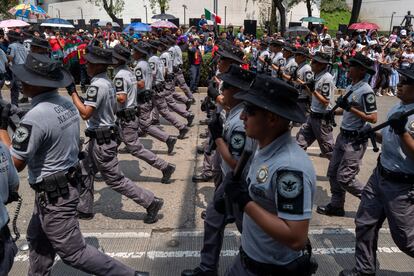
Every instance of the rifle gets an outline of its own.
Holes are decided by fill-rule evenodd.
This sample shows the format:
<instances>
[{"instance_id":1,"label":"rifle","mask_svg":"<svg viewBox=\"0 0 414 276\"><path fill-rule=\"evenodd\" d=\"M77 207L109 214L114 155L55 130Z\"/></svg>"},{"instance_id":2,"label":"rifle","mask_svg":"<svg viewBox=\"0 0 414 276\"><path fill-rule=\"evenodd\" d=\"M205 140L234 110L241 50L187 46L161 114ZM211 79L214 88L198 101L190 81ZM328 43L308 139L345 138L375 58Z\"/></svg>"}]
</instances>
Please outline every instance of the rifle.
<instances>
[{"instance_id":1,"label":"rifle","mask_svg":"<svg viewBox=\"0 0 414 276\"><path fill-rule=\"evenodd\" d=\"M337 125L335 121L335 112L339 107L338 103L336 103L334 107L328 112L328 118L330 119L326 120L331 123L333 127L336 127ZM351 89L344 95L343 99L346 100L350 97L349 96L353 93L353 90Z\"/></svg>"},{"instance_id":2,"label":"rifle","mask_svg":"<svg viewBox=\"0 0 414 276\"><path fill-rule=\"evenodd\" d=\"M380 130L390 125L392 121L388 120L372 128L367 131L363 131L359 133L357 139L354 143L357 144L361 144L365 142L368 138L370 140L373 146L373 151L378 153L379 149L376 141L375 132ZM405 112L401 114L400 119L404 119L414 114L414 108L410 110Z\"/></svg>"},{"instance_id":3,"label":"rifle","mask_svg":"<svg viewBox=\"0 0 414 276\"><path fill-rule=\"evenodd\" d=\"M12 105L10 110L9 121L9 125L12 130L15 131L21 119L26 113L27 111L24 110L14 105ZM2 99L0 99L0 113L7 104L9 103Z\"/></svg>"},{"instance_id":4,"label":"rifle","mask_svg":"<svg viewBox=\"0 0 414 276\"><path fill-rule=\"evenodd\" d=\"M244 150L233 172L233 180L236 181L240 181L244 170L252 154L252 152L247 150ZM225 219L226 223L231 223L235 222L236 218L234 217L234 213L233 202L231 202L230 198L225 194L224 193L225 211Z\"/></svg>"}]
</instances>

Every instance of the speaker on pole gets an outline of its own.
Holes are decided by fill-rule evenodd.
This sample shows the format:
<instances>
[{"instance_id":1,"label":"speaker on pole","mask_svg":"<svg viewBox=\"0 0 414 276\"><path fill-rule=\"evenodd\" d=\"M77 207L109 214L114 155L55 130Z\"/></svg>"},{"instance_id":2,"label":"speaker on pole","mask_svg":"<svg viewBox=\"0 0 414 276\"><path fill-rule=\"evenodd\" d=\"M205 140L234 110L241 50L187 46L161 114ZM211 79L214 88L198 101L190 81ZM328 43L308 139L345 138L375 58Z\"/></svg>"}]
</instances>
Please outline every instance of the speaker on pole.
<instances>
[{"instance_id":1,"label":"speaker on pole","mask_svg":"<svg viewBox=\"0 0 414 276\"><path fill-rule=\"evenodd\" d=\"M176 19L168 19L168 21L174 24L178 27L180 27L179 22L179 18L174 18Z\"/></svg>"},{"instance_id":2,"label":"speaker on pole","mask_svg":"<svg viewBox=\"0 0 414 276\"><path fill-rule=\"evenodd\" d=\"M83 19L78 19L78 28L83 29L87 28L86 27L85 20Z\"/></svg>"},{"instance_id":3,"label":"speaker on pole","mask_svg":"<svg viewBox=\"0 0 414 276\"><path fill-rule=\"evenodd\" d=\"M141 18L131 18L130 21L132 23L141 23L142 22Z\"/></svg>"},{"instance_id":4,"label":"speaker on pole","mask_svg":"<svg viewBox=\"0 0 414 276\"><path fill-rule=\"evenodd\" d=\"M244 24L245 34L249 34L255 36L256 36L257 28L257 21L255 20L244 20Z\"/></svg>"},{"instance_id":5,"label":"speaker on pole","mask_svg":"<svg viewBox=\"0 0 414 276\"><path fill-rule=\"evenodd\" d=\"M193 26L198 27L198 24L201 18L190 18L189 21L189 26Z\"/></svg>"},{"instance_id":6,"label":"speaker on pole","mask_svg":"<svg viewBox=\"0 0 414 276\"><path fill-rule=\"evenodd\" d=\"M301 26L303 24L300 22L289 22L289 27Z\"/></svg>"}]
</instances>

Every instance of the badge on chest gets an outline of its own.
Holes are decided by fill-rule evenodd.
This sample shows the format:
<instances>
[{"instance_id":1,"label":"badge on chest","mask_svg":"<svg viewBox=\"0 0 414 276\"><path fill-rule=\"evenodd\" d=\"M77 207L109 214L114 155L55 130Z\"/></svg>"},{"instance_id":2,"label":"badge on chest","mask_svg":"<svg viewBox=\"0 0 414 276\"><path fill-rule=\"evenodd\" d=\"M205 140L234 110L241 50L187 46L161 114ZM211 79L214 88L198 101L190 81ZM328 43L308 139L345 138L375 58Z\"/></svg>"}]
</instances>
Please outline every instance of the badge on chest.
<instances>
[{"instance_id":1,"label":"badge on chest","mask_svg":"<svg viewBox=\"0 0 414 276\"><path fill-rule=\"evenodd\" d=\"M268 168L267 166L263 166L257 171L256 178L257 182L260 183L265 183L267 181L269 173Z\"/></svg>"}]
</instances>

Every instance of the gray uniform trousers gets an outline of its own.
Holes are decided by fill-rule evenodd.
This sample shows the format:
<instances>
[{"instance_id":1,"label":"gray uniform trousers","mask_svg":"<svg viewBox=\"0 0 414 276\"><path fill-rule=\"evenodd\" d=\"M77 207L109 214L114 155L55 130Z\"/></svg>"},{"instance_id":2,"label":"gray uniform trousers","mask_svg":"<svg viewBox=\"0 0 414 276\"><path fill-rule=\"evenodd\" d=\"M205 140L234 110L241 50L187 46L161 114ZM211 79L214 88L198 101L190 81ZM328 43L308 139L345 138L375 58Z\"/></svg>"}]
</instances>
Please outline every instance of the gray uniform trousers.
<instances>
[{"instance_id":1,"label":"gray uniform trousers","mask_svg":"<svg viewBox=\"0 0 414 276\"><path fill-rule=\"evenodd\" d=\"M214 205L214 201L211 201L208 205L206 211L206 216L204 220L204 238L203 247L201 250L201 261L199 266L204 272L211 271L217 271L221 251L224 237L224 232L226 225L225 219L225 215L220 213L215 210ZM236 217L236 224L240 232L241 231L242 223L242 212L235 212L234 216ZM219 185L216 189L214 193L214 198L218 197L219 198L223 196L224 192L224 185Z\"/></svg>"},{"instance_id":2,"label":"gray uniform trousers","mask_svg":"<svg viewBox=\"0 0 414 276\"><path fill-rule=\"evenodd\" d=\"M182 70L180 70L176 73L175 74L175 84L179 84L177 85L183 90L185 94L189 99L193 99L194 98L192 93L191 93L190 89L185 80Z\"/></svg>"},{"instance_id":3,"label":"gray uniform trousers","mask_svg":"<svg viewBox=\"0 0 414 276\"><path fill-rule=\"evenodd\" d=\"M0 275L8 275L8 274L12 267L14 262L14 258L16 255L18 251L18 249L15 243L16 242L13 242L11 237L10 237L4 241L3 247L3 257L0 261Z\"/></svg>"},{"instance_id":4,"label":"gray uniform trousers","mask_svg":"<svg viewBox=\"0 0 414 276\"><path fill-rule=\"evenodd\" d=\"M11 86L10 90L11 94L11 103L15 105L18 105L19 95L21 91L22 93L22 85L21 81L17 79L17 78L13 73L12 75Z\"/></svg>"},{"instance_id":5,"label":"gray uniform trousers","mask_svg":"<svg viewBox=\"0 0 414 276\"><path fill-rule=\"evenodd\" d=\"M139 139L138 132L138 120L136 117L135 121L125 122L121 122L121 132L122 140L125 144L129 152L134 156L146 162L152 166L160 170L163 170L167 168L168 164L167 162L160 158L151 151L145 148Z\"/></svg>"},{"instance_id":6,"label":"gray uniform trousers","mask_svg":"<svg viewBox=\"0 0 414 276\"><path fill-rule=\"evenodd\" d=\"M157 127L152 125L151 113L153 109L153 105L152 101L150 101L140 105L139 127L143 132L144 132L157 139L163 142L165 142L168 140L169 136L168 134Z\"/></svg>"},{"instance_id":7,"label":"gray uniform trousers","mask_svg":"<svg viewBox=\"0 0 414 276\"><path fill-rule=\"evenodd\" d=\"M175 86L172 94L172 95L174 99L182 103L185 103L190 99L188 98L183 94L176 91L175 90Z\"/></svg>"},{"instance_id":8,"label":"gray uniform trousers","mask_svg":"<svg viewBox=\"0 0 414 276\"><path fill-rule=\"evenodd\" d=\"M76 209L79 199L79 193L77 188L69 185L69 193L65 198L61 197L53 204L49 203L43 208L39 201L39 194L36 192L34 211L27 230L27 238L29 242L29 260L30 264L28 276L39 276L50 275L56 254L60 257L62 261L66 264L89 274L106 276L111 275L115 276L122 275L134 275L135 271L118 261L101 252L96 248L86 244L79 227L79 223L76 217Z\"/></svg>"},{"instance_id":9,"label":"gray uniform trousers","mask_svg":"<svg viewBox=\"0 0 414 276\"><path fill-rule=\"evenodd\" d=\"M257 276L257 275L251 272L246 268L244 266L241 261L241 258L239 254L234 258L234 259L233 263L228 267L224 275L227 276Z\"/></svg>"},{"instance_id":10,"label":"gray uniform trousers","mask_svg":"<svg viewBox=\"0 0 414 276\"><path fill-rule=\"evenodd\" d=\"M129 179L124 176L119 167L119 162L117 156L117 143L111 140L110 144L97 145L96 139L91 139L88 144L87 158L84 162L84 166L89 169L88 173L90 177L84 179L83 187L78 206L78 211L85 213L93 213L94 193L94 175L99 171L101 174L107 185L117 192L131 199L138 204L147 209L154 199L154 194L150 191L142 188L138 186Z\"/></svg>"},{"instance_id":11,"label":"gray uniform trousers","mask_svg":"<svg viewBox=\"0 0 414 276\"><path fill-rule=\"evenodd\" d=\"M363 191L360 205L355 219L356 227L356 249L355 254L357 270L366 273L375 273L376 269L376 259L378 236L378 232L387 217L391 234L394 241L400 250L414 258L414 229L413 225L414 219L414 205L408 198L408 194L413 184L400 183L387 180L380 175L379 168L376 167Z\"/></svg>"},{"instance_id":12,"label":"gray uniform trousers","mask_svg":"<svg viewBox=\"0 0 414 276\"><path fill-rule=\"evenodd\" d=\"M331 125L326 123L326 121L322 119L312 118L309 116L307 119L306 123L303 124L300 129L296 136L297 144L305 150L316 140L318 143L322 153L329 158L332 156L334 146L333 129Z\"/></svg>"},{"instance_id":13,"label":"gray uniform trousers","mask_svg":"<svg viewBox=\"0 0 414 276\"><path fill-rule=\"evenodd\" d=\"M168 107L167 103L165 99L166 94L164 90L163 92L159 93L156 93L153 97L153 101L160 115L166 119L169 122L176 128L179 130L183 129L187 126L186 125L178 120L170 111Z\"/></svg>"},{"instance_id":14,"label":"gray uniform trousers","mask_svg":"<svg viewBox=\"0 0 414 276\"><path fill-rule=\"evenodd\" d=\"M329 179L332 196L331 201L331 205L335 207L343 208L345 200L346 191L357 197L360 197L364 186L356 177L359 172L362 159L367 147L367 141L361 145L353 145L353 139L345 137L340 133L337 138L332 156L328 168L327 175Z\"/></svg>"},{"instance_id":15,"label":"gray uniform trousers","mask_svg":"<svg viewBox=\"0 0 414 276\"><path fill-rule=\"evenodd\" d=\"M175 112L179 115L185 118L187 118L190 114L190 112L186 110L186 108L182 105L177 104L173 96L175 91L175 87L173 83L172 82L168 83L167 81L165 88L165 99L169 109Z\"/></svg>"}]
</instances>

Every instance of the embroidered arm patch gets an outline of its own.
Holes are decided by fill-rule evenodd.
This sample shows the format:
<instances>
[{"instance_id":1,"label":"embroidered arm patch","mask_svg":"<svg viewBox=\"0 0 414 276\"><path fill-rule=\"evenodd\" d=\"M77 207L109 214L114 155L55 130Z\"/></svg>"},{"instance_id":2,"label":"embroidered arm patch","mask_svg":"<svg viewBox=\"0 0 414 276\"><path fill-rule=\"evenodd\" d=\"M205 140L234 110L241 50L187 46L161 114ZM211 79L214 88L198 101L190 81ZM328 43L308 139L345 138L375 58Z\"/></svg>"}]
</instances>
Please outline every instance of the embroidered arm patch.
<instances>
[{"instance_id":1,"label":"embroidered arm patch","mask_svg":"<svg viewBox=\"0 0 414 276\"><path fill-rule=\"evenodd\" d=\"M376 100L376 98L374 93L368 93L363 95L363 99L364 111L367 113L371 113L377 111Z\"/></svg>"},{"instance_id":2,"label":"embroidered arm patch","mask_svg":"<svg viewBox=\"0 0 414 276\"><path fill-rule=\"evenodd\" d=\"M124 79L122 78L115 78L114 82L116 90L116 92L126 92L126 91L124 83Z\"/></svg>"},{"instance_id":3,"label":"embroidered arm patch","mask_svg":"<svg viewBox=\"0 0 414 276\"><path fill-rule=\"evenodd\" d=\"M96 102L97 100L98 91L98 87L96 86L89 86L88 90L87 88L86 97L86 101L92 102Z\"/></svg>"},{"instance_id":4,"label":"embroidered arm patch","mask_svg":"<svg viewBox=\"0 0 414 276\"><path fill-rule=\"evenodd\" d=\"M15 150L23 152L27 151L31 135L32 127L32 125L21 123L13 135L12 141L12 145Z\"/></svg>"},{"instance_id":5,"label":"embroidered arm patch","mask_svg":"<svg viewBox=\"0 0 414 276\"><path fill-rule=\"evenodd\" d=\"M304 189L303 172L299 171L289 170L279 170L277 173L277 177L272 181L276 181L277 193L277 203L278 211L291 214L300 215L304 213Z\"/></svg>"}]
</instances>

